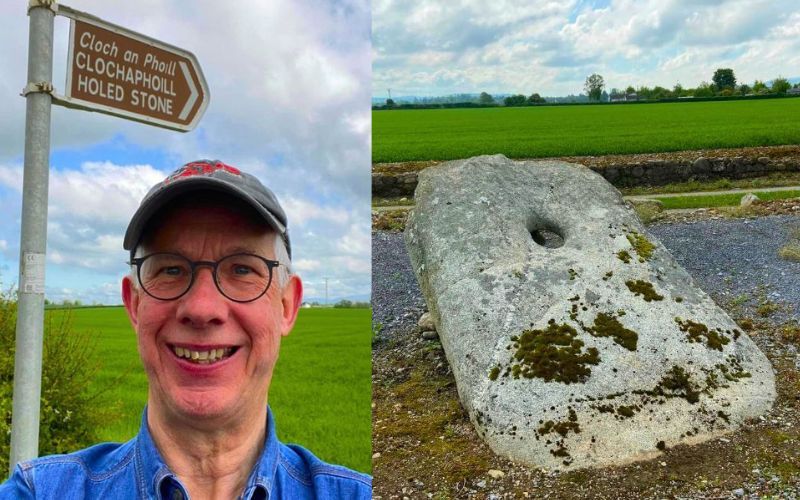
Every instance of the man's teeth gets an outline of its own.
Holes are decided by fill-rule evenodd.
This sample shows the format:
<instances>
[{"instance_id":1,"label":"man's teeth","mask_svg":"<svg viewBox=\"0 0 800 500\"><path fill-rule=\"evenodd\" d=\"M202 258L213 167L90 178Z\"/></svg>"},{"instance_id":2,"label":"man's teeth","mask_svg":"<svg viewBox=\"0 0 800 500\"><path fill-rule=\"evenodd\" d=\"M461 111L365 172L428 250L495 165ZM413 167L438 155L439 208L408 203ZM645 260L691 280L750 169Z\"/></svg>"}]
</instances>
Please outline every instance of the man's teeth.
<instances>
[{"instance_id":1,"label":"man's teeth","mask_svg":"<svg viewBox=\"0 0 800 500\"><path fill-rule=\"evenodd\" d=\"M234 348L221 348L202 351L191 350L187 348L173 346L173 350L178 357L184 358L200 364L209 364L220 360L226 358L232 354Z\"/></svg>"}]
</instances>

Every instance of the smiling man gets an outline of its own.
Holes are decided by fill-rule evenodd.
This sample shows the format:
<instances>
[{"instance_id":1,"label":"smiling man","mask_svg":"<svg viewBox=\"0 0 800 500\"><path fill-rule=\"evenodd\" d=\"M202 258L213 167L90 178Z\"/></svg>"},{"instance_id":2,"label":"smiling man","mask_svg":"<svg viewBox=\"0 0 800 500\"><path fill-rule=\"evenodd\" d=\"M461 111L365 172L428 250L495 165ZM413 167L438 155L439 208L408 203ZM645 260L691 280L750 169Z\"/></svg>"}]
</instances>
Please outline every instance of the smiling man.
<instances>
[{"instance_id":1,"label":"smiling man","mask_svg":"<svg viewBox=\"0 0 800 500\"><path fill-rule=\"evenodd\" d=\"M139 352L149 381L148 403L139 434L126 444L102 444L71 454L45 457L21 464L0 490L0 498L132 498L185 499L371 498L371 478L343 467L326 464L300 446L280 444L266 399L282 338L293 328L302 296L302 282L290 269L291 250L286 215L272 192L252 176L216 160L188 163L150 190L130 222L123 245L131 254L131 274L122 280L122 298L136 334Z\"/></svg>"}]
</instances>

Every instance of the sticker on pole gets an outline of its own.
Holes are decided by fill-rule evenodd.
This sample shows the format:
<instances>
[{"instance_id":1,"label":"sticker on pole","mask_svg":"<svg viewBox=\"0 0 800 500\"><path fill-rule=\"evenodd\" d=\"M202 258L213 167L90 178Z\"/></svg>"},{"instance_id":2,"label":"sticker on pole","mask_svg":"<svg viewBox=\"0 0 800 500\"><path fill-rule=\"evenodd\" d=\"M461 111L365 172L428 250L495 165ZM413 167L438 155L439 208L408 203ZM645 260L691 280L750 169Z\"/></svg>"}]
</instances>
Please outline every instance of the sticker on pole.
<instances>
[{"instance_id":1,"label":"sticker on pole","mask_svg":"<svg viewBox=\"0 0 800 500\"><path fill-rule=\"evenodd\" d=\"M24 253L23 258L23 267L21 289L23 293L34 294L45 294L45 254L41 253Z\"/></svg>"},{"instance_id":2,"label":"sticker on pole","mask_svg":"<svg viewBox=\"0 0 800 500\"><path fill-rule=\"evenodd\" d=\"M196 57L189 52L60 5L57 12L71 18L65 96L54 96L54 103L93 111L97 111L180 131L191 131L198 123L208 105L209 91Z\"/></svg>"}]
</instances>

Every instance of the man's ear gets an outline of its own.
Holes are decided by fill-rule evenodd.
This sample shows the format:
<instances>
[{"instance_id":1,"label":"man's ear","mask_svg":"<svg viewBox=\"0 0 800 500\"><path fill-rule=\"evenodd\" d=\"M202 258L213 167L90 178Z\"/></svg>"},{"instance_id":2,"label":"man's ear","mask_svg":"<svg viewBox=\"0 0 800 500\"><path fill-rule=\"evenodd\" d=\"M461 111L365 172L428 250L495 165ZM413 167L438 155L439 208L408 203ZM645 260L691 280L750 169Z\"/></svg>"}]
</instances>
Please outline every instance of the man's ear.
<instances>
[{"instance_id":1,"label":"man's ear","mask_svg":"<svg viewBox=\"0 0 800 500\"><path fill-rule=\"evenodd\" d=\"M124 305L134 330L137 328L138 320L138 306L140 298L138 289L133 282L131 276L125 276L122 281L122 297Z\"/></svg>"},{"instance_id":2,"label":"man's ear","mask_svg":"<svg viewBox=\"0 0 800 500\"><path fill-rule=\"evenodd\" d=\"M303 288L301 280L299 276L292 274L288 282L283 289L281 298L282 304L281 332L282 336L288 335L295 323L298 311L302 301Z\"/></svg>"}]
</instances>

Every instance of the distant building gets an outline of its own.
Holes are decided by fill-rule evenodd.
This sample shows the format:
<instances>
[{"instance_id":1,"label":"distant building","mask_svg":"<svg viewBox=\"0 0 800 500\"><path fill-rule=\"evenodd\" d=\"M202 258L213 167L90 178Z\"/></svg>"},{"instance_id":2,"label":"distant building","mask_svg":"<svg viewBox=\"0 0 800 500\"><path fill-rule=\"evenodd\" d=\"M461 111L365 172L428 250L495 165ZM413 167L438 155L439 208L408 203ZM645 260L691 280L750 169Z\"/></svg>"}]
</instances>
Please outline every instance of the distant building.
<instances>
[{"instance_id":1,"label":"distant building","mask_svg":"<svg viewBox=\"0 0 800 500\"><path fill-rule=\"evenodd\" d=\"M788 95L800 95L800 87L795 87L790 89L786 92L787 94Z\"/></svg>"},{"instance_id":2,"label":"distant building","mask_svg":"<svg viewBox=\"0 0 800 500\"><path fill-rule=\"evenodd\" d=\"M638 101L638 95L635 93L630 93L626 94L622 93L613 93L609 95L609 101L612 102Z\"/></svg>"}]
</instances>

